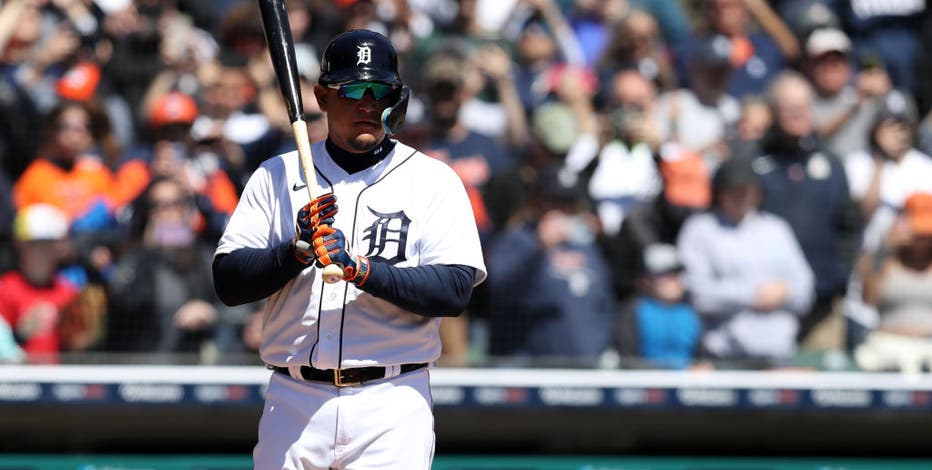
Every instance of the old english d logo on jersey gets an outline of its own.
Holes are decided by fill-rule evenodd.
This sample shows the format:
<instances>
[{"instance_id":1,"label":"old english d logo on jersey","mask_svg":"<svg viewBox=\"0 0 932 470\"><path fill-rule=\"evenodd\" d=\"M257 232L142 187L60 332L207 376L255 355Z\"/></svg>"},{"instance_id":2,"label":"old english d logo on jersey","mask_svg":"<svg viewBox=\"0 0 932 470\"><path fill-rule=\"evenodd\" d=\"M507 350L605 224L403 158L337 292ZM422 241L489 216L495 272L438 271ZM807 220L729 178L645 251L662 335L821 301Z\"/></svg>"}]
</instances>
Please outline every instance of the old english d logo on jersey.
<instances>
[{"instance_id":1,"label":"old english d logo on jersey","mask_svg":"<svg viewBox=\"0 0 932 470\"><path fill-rule=\"evenodd\" d=\"M391 213L383 213L376 211L369 206L368 210L377 217L372 224L363 231L363 241L369 241L369 249L366 256L372 259L377 259L393 265L406 260L405 251L410 220L403 211Z\"/></svg>"},{"instance_id":2,"label":"old english d logo on jersey","mask_svg":"<svg viewBox=\"0 0 932 470\"><path fill-rule=\"evenodd\" d=\"M372 58L370 46L366 45L359 45L357 52L357 61L356 65L365 64L371 63Z\"/></svg>"}]
</instances>

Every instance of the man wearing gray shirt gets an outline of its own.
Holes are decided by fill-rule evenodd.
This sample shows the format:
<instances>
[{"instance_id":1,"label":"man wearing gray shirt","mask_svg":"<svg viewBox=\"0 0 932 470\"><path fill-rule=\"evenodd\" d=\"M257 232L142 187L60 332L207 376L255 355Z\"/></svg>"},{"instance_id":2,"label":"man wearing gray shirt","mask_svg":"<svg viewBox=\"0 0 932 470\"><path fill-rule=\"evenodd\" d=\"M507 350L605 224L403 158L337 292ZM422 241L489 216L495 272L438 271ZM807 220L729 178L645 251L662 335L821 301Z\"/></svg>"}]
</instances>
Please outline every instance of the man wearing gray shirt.
<instances>
[{"instance_id":1,"label":"man wearing gray shirt","mask_svg":"<svg viewBox=\"0 0 932 470\"><path fill-rule=\"evenodd\" d=\"M771 365L778 365L795 354L798 317L809 311L814 295L814 277L789 225L781 217L758 210L762 192L758 177L747 158L734 158L723 163L716 172L713 181L713 204L710 211L692 216L686 220L677 242L685 269L685 280L694 306L703 318L704 327L703 348L705 353L713 358L733 360L762 360Z\"/></svg>"}]
</instances>

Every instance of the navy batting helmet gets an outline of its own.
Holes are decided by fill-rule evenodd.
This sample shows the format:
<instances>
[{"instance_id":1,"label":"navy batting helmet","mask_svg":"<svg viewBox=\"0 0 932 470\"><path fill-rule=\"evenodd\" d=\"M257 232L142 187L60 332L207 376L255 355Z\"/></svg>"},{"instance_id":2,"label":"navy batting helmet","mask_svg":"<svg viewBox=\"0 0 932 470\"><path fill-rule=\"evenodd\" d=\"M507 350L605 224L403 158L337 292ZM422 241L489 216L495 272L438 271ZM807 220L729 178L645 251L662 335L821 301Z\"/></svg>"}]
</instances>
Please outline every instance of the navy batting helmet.
<instances>
[{"instance_id":1,"label":"navy batting helmet","mask_svg":"<svg viewBox=\"0 0 932 470\"><path fill-rule=\"evenodd\" d=\"M374 31L358 29L341 33L332 40L325 50L321 62L321 71L319 82L325 85L343 83L353 81L376 81L399 85L403 84L398 71L398 60L396 51L388 38Z\"/></svg>"},{"instance_id":2,"label":"navy batting helmet","mask_svg":"<svg viewBox=\"0 0 932 470\"><path fill-rule=\"evenodd\" d=\"M405 122L406 112L410 94L409 88L404 85L398 72L398 62L397 53L388 38L374 31L358 29L341 33L332 40L325 50L321 62L321 72L318 82L323 85L333 85L357 81L372 81L388 83L398 87L394 103L383 111L381 118L383 127L390 136L396 134Z\"/></svg>"}]
</instances>

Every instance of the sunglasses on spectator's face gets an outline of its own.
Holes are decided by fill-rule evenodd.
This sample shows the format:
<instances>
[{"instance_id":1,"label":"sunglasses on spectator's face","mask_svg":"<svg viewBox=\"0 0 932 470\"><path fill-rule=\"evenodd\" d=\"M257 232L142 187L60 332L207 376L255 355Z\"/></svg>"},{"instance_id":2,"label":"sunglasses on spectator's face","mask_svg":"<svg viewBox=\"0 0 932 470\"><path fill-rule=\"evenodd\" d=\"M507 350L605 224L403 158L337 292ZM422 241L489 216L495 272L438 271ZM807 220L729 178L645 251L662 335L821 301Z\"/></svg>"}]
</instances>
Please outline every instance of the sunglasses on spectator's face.
<instances>
[{"instance_id":1,"label":"sunglasses on spectator's face","mask_svg":"<svg viewBox=\"0 0 932 470\"><path fill-rule=\"evenodd\" d=\"M327 87L338 90L338 96L342 98L347 98L355 100L361 100L365 94L367 90L371 90L373 97L377 100L381 100L396 90L395 86L389 84L378 82L354 82L340 85L332 84Z\"/></svg>"}]
</instances>

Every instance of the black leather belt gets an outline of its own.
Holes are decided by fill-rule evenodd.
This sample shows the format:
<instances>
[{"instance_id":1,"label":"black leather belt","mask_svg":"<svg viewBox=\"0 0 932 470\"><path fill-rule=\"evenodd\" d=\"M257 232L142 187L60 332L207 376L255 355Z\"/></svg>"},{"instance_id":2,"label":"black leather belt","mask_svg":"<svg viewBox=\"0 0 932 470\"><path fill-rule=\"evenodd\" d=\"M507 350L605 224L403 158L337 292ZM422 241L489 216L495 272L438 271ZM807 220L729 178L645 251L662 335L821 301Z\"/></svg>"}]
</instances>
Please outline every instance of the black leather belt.
<instances>
[{"instance_id":1,"label":"black leather belt","mask_svg":"<svg viewBox=\"0 0 932 470\"><path fill-rule=\"evenodd\" d=\"M300 371L300 375L304 380L331 383L338 387L343 387L356 385L361 383L385 378L388 368L384 367L365 367L341 369L318 369L308 366L301 366ZM426 367L428 363L412 363L400 365L399 375ZM291 375L288 367L274 366L268 367L274 371L287 375Z\"/></svg>"}]
</instances>

